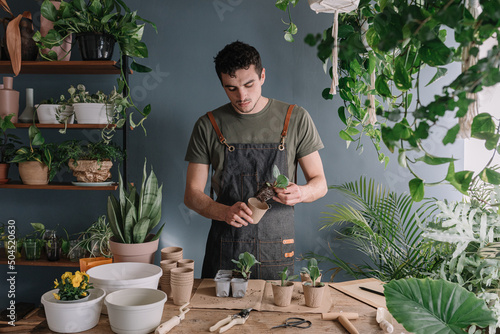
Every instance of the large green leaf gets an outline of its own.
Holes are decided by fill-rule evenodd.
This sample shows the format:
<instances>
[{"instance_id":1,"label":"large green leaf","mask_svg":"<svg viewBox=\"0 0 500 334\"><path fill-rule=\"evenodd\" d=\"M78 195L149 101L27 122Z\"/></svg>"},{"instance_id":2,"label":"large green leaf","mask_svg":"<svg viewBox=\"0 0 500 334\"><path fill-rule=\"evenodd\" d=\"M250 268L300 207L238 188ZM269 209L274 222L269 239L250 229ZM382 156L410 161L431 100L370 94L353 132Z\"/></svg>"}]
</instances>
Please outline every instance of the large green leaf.
<instances>
[{"instance_id":1,"label":"large green leaf","mask_svg":"<svg viewBox=\"0 0 500 334\"><path fill-rule=\"evenodd\" d=\"M457 284L441 280L421 279L412 278L392 281L384 286L387 308L397 321L409 331L416 334L422 334L437 333L441 334L454 333L465 333L464 329L472 325L483 327L495 324L496 320L491 310L487 308L484 300L478 298L472 293Z\"/></svg>"}]
</instances>

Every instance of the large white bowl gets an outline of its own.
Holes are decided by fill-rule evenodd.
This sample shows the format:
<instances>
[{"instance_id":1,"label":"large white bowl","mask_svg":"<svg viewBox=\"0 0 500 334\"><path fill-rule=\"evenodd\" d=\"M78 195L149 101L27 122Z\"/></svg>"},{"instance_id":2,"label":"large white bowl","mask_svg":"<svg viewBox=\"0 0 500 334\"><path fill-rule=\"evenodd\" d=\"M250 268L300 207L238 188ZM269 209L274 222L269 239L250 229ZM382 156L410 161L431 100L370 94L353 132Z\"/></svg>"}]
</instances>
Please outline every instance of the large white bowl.
<instances>
[{"instance_id":1,"label":"large white bowl","mask_svg":"<svg viewBox=\"0 0 500 334\"><path fill-rule=\"evenodd\" d=\"M137 288L116 291L107 295L104 302L107 307L110 325L113 332L119 334L144 334L153 332L160 324L162 317L164 306L167 299L167 295L163 291L155 289Z\"/></svg>"},{"instance_id":2,"label":"large white bowl","mask_svg":"<svg viewBox=\"0 0 500 334\"><path fill-rule=\"evenodd\" d=\"M54 298L53 293L58 291L58 289L51 290L42 295L41 301L44 306L48 326L51 331L62 333L75 333L89 330L97 325L100 316L104 298L106 294L104 290L98 288L90 289L90 296L88 300L71 303L62 303Z\"/></svg>"},{"instance_id":3,"label":"large white bowl","mask_svg":"<svg viewBox=\"0 0 500 334\"><path fill-rule=\"evenodd\" d=\"M139 288L157 289L160 277L162 276L162 268L156 265L147 263L125 262L121 262L119 263L105 264L91 268L86 272L89 276L89 282L93 283L93 286L103 289L108 294L122 289ZM105 304L101 311L105 314L108 314Z\"/></svg>"}]
</instances>

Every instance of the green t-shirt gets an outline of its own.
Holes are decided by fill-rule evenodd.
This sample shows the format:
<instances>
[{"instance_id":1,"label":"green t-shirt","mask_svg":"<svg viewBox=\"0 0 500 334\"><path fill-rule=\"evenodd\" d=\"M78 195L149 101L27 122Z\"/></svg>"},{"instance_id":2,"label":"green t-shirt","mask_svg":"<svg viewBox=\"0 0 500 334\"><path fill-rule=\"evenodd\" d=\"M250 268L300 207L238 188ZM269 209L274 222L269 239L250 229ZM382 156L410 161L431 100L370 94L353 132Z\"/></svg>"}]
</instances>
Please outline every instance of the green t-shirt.
<instances>
[{"instance_id":1,"label":"green t-shirt","mask_svg":"<svg viewBox=\"0 0 500 334\"><path fill-rule=\"evenodd\" d=\"M237 113L229 103L214 110L213 115L228 144L242 144L253 143L257 144L268 143L275 143L279 144L287 111L289 104L270 98L268 104L259 113L245 115ZM205 114L198 119L194 126L185 158L189 162L205 164L211 164L214 171L212 179L212 186L216 194L218 193L224 164L224 154L226 146L220 143L207 115ZM295 183L294 176L297 160L324 147L317 130L308 112L301 107L296 106L292 113L285 142L288 155L288 177Z\"/></svg>"}]
</instances>

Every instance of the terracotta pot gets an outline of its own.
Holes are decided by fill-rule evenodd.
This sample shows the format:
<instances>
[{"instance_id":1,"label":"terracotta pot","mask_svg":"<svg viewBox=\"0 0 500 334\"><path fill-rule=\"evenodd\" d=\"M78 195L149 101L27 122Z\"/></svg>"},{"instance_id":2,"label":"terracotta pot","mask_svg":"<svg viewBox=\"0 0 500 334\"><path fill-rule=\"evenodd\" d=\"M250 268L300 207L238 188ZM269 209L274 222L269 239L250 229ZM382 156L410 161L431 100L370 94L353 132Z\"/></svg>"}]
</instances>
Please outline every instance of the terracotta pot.
<instances>
[{"instance_id":1,"label":"terracotta pot","mask_svg":"<svg viewBox=\"0 0 500 334\"><path fill-rule=\"evenodd\" d=\"M116 242L113 236L109 242L110 249L113 255L114 262L136 262L147 263L154 264L154 259L155 253L158 249L159 239L152 241L136 244L128 244ZM151 233L146 240L150 240L153 236Z\"/></svg>"},{"instance_id":2,"label":"terracotta pot","mask_svg":"<svg viewBox=\"0 0 500 334\"><path fill-rule=\"evenodd\" d=\"M287 282L286 286L281 286L281 282L277 283L279 284L272 284L273 295L274 299L274 303L278 306L284 307L290 305L293 293L294 287L294 283L292 282Z\"/></svg>"},{"instance_id":3,"label":"terracotta pot","mask_svg":"<svg viewBox=\"0 0 500 334\"><path fill-rule=\"evenodd\" d=\"M68 164L69 168L73 171L73 175L76 177L78 182L103 182L111 178L110 168L112 168L113 164L111 161L103 161L99 162L96 160L77 160L77 164L75 164L75 160L71 159Z\"/></svg>"},{"instance_id":4,"label":"terracotta pot","mask_svg":"<svg viewBox=\"0 0 500 334\"><path fill-rule=\"evenodd\" d=\"M303 285L304 294L305 302L306 306L314 308L321 306L322 301L324 292L326 287L326 285L313 287L314 286L308 285Z\"/></svg>"},{"instance_id":5,"label":"terracotta pot","mask_svg":"<svg viewBox=\"0 0 500 334\"><path fill-rule=\"evenodd\" d=\"M49 180L49 170L48 166L37 161L28 161L24 162L19 162L19 172L21 179L24 184L31 185L44 185L48 184Z\"/></svg>"},{"instance_id":6,"label":"terracotta pot","mask_svg":"<svg viewBox=\"0 0 500 334\"><path fill-rule=\"evenodd\" d=\"M8 182L8 173L10 166L10 164L6 163L0 163L0 184L4 184Z\"/></svg>"},{"instance_id":7,"label":"terracotta pot","mask_svg":"<svg viewBox=\"0 0 500 334\"><path fill-rule=\"evenodd\" d=\"M57 47L54 47L50 49L42 49L41 52L45 55L49 53L49 51L54 51L57 55L57 60L62 61L69 61L71 56L72 35L68 35L70 36L66 37L62 45ZM41 15L40 18L40 32L42 37L46 36L49 30L53 29L53 22L47 19ZM59 1L49 1L54 5L56 9L59 9L61 2Z\"/></svg>"}]
</instances>

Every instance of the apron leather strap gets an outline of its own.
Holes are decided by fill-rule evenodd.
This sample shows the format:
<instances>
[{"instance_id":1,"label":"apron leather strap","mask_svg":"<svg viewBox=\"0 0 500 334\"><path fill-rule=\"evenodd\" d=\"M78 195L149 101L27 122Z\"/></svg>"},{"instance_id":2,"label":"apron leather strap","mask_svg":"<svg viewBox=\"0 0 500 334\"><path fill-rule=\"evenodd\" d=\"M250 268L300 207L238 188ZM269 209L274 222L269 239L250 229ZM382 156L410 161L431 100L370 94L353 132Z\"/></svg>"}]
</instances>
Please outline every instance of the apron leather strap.
<instances>
[{"instance_id":1,"label":"apron leather strap","mask_svg":"<svg viewBox=\"0 0 500 334\"><path fill-rule=\"evenodd\" d=\"M227 146L229 151L231 152L235 150L234 146L232 146L228 145L225 138L219 128L216 122L212 112L207 112L207 116L208 116L211 123L216 133L221 144L223 144Z\"/></svg>"},{"instance_id":2,"label":"apron leather strap","mask_svg":"<svg viewBox=\"0 0 500 334\"><path fill-rule=\"evenodd\" d=\"M295 105L290 105L287 111L287 114L286 114L284 126L281 135L281 141L279 146L279 150L281 150L281 151L285 149L285 138L287 134L289 123L293 109L294 109Z\"/></svg>"}]
</instances>

